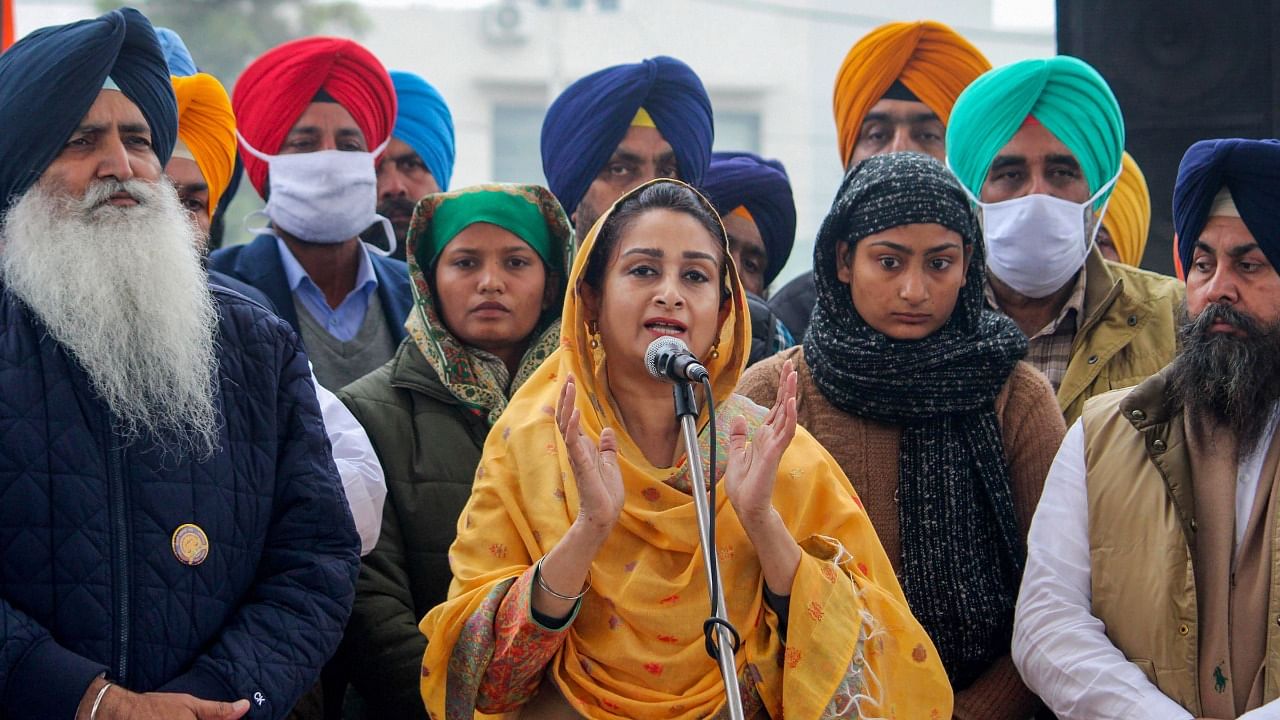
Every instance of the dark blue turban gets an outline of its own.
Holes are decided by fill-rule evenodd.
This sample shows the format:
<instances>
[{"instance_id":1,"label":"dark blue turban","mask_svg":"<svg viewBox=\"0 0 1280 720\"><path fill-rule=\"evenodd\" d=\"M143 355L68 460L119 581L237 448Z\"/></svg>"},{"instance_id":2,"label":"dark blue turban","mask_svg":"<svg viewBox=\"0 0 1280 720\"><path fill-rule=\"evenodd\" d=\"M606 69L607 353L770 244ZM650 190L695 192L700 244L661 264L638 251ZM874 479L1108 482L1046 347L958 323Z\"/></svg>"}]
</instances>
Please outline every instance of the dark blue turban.
<instances>
[{"instance_id":1,"label":"dark blue turban","mask_svg":"<svg viewBox=\"0 0 1280 720\"><path fill-rule=\"evenodd\" d=\"M1194 247L1207 221L1215 197L1224 186L1228 189L1243 221L1273 267L1280 273L1280 140L1255 140L1232 138L1199 141L1191 146L1182 159L1174 189L1173 206L1174 225L1178 238L1178 254L1183 268L1189 271Z\"/></svg>"},{"instance_id":2,"label":"dark blue turban","mask_svg":"<svg viewBox=\"0 0 1280 720\"><path fill-rule=\"evenodd\" d=\"M150 21L138 11L126 8L110 12L95 19L37 29L0 55L0 182L0 202L3 208L32 186L49 166L93 105L109 76L119 88L139 109L150 127L153 148L163 167L171 155L177 133L177 108L166 61Z\"/></svg>"},{"instance_id":3,"label":"dark blue turban","mask_svg":"<svg viewBox=\"0 0 1280 720\"><path fill-rule=\"evenodd\" d=\"M711 162L700 188L721 215L726 215L743 206L751 216L761 234L768 256L768 264L764 277L766 286L773 281L786 263L794 243L797 219L792 189L784 166L778 160L768 160L750 153L726 153L713 153Z\"/></svg>"},{"instance_id":4,"label":"dark blue turban","mask_svg":"<svg viewBox=\"0 0 1280 720\"><path fill-rule=\"evenodd\" d=\"M397 96L397 114L392 135L407 144L414 150L430 171L441 191L448 191L455 158L455 133L450 111L444 99L436 89L422 78L414 74L401 71L390 71L390 76Z\"/></svg>"},{"instance_id":5,"label":"dark blue turban","mask_svg":"<svg viewBox=\"0 0 1280 720\"><path fill-rule=\"evenodd\" d=\"M643 107L675 153L681 181L699 186L710 160L713 137L713 119L710 101L700 79L685 63L670 57L660 56L637 63L613 66L593 73L573 83L553 102L545 117L541 134L541 149L543 168L549 188L561 203L567 214L572 215L594 179L624 138L638 110Z\"/></svg>"}]
</instances>

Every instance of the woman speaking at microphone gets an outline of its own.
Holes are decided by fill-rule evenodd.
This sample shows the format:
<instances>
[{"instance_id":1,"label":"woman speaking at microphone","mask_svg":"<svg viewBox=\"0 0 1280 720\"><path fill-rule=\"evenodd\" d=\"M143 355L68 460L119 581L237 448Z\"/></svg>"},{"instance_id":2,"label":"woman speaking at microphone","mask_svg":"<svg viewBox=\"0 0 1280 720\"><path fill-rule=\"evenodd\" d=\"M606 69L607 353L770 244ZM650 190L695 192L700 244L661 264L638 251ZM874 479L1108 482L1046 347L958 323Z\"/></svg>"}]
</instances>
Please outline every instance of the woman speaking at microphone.
<instances>
[{"instance_id":1,"label":"woman speaking at microphone","mask_svg":"<svg viewBox=\"0 0 1280 720\"><path fill-rule=\"evenodd\" d=\"M669 384L653 378L645 367L644 352L654 339L670 335L684 342L710 371L713 398L701 397L700 440L704 462L716 443L716 547L728 619L741 637L736 668L746 717L804 719L870 717L949 718L953 697L935 648L911 613L869 520L836 462L796 423L795 372L786 364L770 410L732 393L751 349L744 291L728 255L724 228L706 200L678 180L656 180L629 192L595 224L575 258L564 306L561 346L522 387L490 434L450 557L454 576L448 601L432 610L421 623L428 640L420 685L428 711L437 720L513 712L524 718L710 718L724 712L724 688L718 666L705 652L703 626L711 606L689 478ZM709 427L706 404L715 404L716 428Z\"/></svg>"}]
</instances>

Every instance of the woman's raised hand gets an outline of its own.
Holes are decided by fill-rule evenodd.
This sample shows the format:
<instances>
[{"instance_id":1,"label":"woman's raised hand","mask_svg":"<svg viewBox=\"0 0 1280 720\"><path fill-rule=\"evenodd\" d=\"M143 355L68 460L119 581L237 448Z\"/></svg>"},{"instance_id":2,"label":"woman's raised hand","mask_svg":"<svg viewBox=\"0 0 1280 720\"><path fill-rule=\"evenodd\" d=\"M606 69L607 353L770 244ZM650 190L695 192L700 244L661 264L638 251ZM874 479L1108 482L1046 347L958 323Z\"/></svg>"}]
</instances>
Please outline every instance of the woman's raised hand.
<instances>
[{"instance_id":1,"label":"woman's raised hand","mask_svg":"<svg viewBox=\"0 0 1280 720\"><path fill-rule=\"evenodd\" d=\"M580 429L580 412L576 407L576 379L569 374L559 397L556 414L558 426L567 448L579 498L578 522L585 523L586 528L605 534L611 531L621 513L625 493L617 460L617 442L613 429L607 428L602 429L599 447Z\"/></svg>"},{"instance_id":2,"label":"woman's raised hand","mask_svg":"<svg viewBox=\"0 0 1280 720\"><path fill-rule=\"evenodd\" d=\"M611 428L602 429L599 447L580 429L580 412L576 407L576 380L569 374L559 396L556 411L556 423L567 448L579 500L578 516L566 533L540 561L540 573L532 597L532 609L551 618L567 618L578 600L589 586L589 569L620 516L624 501L624 490L617 458L617 440Z\"/></svg>"},{"instance_id":3,"label":"woman's raised hand","mask_svg":"<svg viewBox=\"0 0 1280 720\"><path fill-rule=\"evenodd\" d=\"M794 437L797 421L796 399L797 377L793 364L789 359L783 365L775 403L756 432L754 439L748 440L746 419L740 415L731 421L729 443L729 455L725 478L725 489L737 515L747 530L766 524L773 514L772 498L779 461Z\"/></svg>"}]
</instances>

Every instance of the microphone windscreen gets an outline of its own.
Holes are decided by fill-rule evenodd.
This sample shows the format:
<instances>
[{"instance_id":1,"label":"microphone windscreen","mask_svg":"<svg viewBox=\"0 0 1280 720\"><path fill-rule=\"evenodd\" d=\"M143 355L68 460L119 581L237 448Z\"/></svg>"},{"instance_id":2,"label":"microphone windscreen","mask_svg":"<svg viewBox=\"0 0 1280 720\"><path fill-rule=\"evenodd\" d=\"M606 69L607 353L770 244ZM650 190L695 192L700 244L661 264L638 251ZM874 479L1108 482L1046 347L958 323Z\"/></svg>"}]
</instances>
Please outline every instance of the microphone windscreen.
<instances>
[{"instance_id":1,"label":"microphone windscreen","mask_svg":"<svg viewBox=\"0 0 1280 720\"><path fill-rule=\"evenodd\" d=\"M682 352L689 353L688 348L680 339L668 336L663 336L652 341L647 348L645 354L645 365L650 375L656 379L669 379L661 360L664 357L674 357Z\"/></svg>"}]
</instances>

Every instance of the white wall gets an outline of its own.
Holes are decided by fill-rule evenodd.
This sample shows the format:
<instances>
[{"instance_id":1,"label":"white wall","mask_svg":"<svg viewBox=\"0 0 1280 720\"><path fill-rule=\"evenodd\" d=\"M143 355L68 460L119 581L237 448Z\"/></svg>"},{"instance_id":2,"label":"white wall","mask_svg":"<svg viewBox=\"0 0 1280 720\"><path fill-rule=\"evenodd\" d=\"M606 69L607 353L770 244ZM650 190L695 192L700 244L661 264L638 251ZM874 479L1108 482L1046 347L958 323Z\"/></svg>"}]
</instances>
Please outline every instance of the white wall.
<instances>
[{"instance_id":1,"label":"white wall","mask_svg":"<svg viewBox=\"0 0 1280 720\"><path fill-rule=\"evenodd\" d=\"M606 66L666 53L682 59L698 72L712 97L714 108L757 111L761 117L761 153L781 159L790 172L798 208L797 242L790 261L775 287L811 264L812 241L842 176L830 101L835 74L848 49L871 28L894 19L938 19L957 27L997 65L1024 58L1054 54L1053 30L1010 32L992 29L991 0L898 0L889 14L882 3L865 0L620 0L620 9L610 13L593 8L594 0L585 0L583 11L549 10L530 0L515 0L526 23L523 40L500 44L485 36L485 9L446 9L429 5L370 9L376 27L364 40L390 67L418 72L438 87L451 105L458 133L458 157L453 183L458 186L491 179L493 164L491 130L492 105L506 98L548 102L560 88L579 77Z\"/></svg>"}]
</instances>

